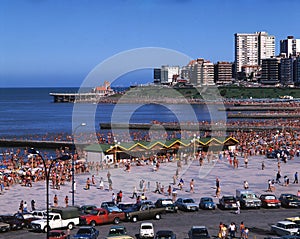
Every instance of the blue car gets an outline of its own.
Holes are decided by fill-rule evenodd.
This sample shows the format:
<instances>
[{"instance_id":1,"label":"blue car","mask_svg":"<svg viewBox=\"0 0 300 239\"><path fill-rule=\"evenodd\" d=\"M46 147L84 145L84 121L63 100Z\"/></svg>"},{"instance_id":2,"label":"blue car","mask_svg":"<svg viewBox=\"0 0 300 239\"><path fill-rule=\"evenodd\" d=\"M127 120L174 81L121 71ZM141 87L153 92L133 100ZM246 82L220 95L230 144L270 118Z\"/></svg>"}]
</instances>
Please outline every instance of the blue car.
<instances>
[{"instance_id":1,"label":"blue car","mask_svg":"<svg viewBox=\"0 0 300 239\"><path fill-rule=\"evenodd\" d=\"M93 227L89 226L83 226L85 227L80 227L76 234L71 238L78 239L97 239L99 235L99 231Z\"/></svg>"},{"instance_id":2,"label":"blue car","mask_svg":"<svg viewBox=\"0 0 300 239\"><path fill-rule=\"evenodd\" d=\"M213 203L213 199L210 197L203 197L200 199L199 208L204 209L216 210L215 209L216 207L214 201Z\"/></svg>"}]
</instances>

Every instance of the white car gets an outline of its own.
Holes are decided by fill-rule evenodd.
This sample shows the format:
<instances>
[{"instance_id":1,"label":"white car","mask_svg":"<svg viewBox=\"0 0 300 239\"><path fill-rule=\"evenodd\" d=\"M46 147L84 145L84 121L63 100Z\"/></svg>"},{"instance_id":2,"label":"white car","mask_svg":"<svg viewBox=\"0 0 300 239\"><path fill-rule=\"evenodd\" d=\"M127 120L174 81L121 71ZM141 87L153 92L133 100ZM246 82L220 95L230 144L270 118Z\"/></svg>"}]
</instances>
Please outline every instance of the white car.
<instances>
[{"instance_id":1,"label":"white car","mask_svg":"<svg viewBox=\"0 0 300 239\"><path fill-rule=\"evenodd\" d=\"M47 212L46 210L35 210L31 212L31 213L33 217L43 219L45 216L46 218Z\"/></svg>"},{"instance_id":2,"label":"white car","mask_svg":"<svg viewBox=\"0 0 300 239\"><path fill-rule=\"evenodd\" d=\"M154 232L154 228L152 223L146 222L145 223L141 223L139 237L142 238L154 238L155 233Z\"/></svg>"},{"instance_id":3,"label":"white car","mask_svg":"<svg viewBox=\"0 0 300 239\"><path fill-rule=\"evenodd\" d=\"M275 225L271 225L271 232L272 232L280 236L291 235L297 235L299 229L296 223L289 221L280 221Z\"/></svg>"}]
</instances>

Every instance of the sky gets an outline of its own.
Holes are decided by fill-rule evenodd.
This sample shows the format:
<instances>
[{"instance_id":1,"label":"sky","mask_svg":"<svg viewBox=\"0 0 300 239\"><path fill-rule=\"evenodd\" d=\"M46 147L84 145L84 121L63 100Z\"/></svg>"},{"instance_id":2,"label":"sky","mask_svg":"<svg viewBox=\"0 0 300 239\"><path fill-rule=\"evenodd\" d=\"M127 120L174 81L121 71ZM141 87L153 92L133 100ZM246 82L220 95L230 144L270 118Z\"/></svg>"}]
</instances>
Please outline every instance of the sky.
<instances>
[{"instance_id":1,"label":"sky","mask_svg":"<svg viewBox=\"0 0 300 239\"><path fill-rule=\"evenodd\" d=\"M187 55L193 59L202 58L213 62L222 61L234 61L234 33L251 33L259 31L265 31L276 37L276 52L279 52L279 41L290 35L300 39L299 17L300 1L296 0L202 0L85 0L0 0L0 87L79 87L87 76L97 65L116 54L138 48L155 47L171 49ZM140 71L126 78L131 83L137 83L135 78L144 77L143 81L152 81L148 71Z\"/></svg>"}]
</instances>

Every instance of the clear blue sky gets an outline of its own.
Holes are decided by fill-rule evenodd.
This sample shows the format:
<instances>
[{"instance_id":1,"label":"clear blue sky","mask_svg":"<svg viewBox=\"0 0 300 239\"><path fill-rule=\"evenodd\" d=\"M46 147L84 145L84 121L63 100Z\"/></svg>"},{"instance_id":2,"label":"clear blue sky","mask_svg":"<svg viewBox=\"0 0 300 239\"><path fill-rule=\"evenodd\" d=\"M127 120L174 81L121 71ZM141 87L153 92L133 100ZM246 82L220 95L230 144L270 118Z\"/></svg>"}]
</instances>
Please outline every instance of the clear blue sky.
<instances>
[{"instance_id":1,"label":"clear blue sky","mask_svg":"<svg viewBox=\"0 0 300 239\"><path fill-rule=\"evenodd\" d=\"M127 50L143 47L159 47L168 48L185 53L193 58L204 58L213 62L234 60L234 33L241 32L251 33L258 31L266 31L276 37L276 48L278 53L280 40L290 35L300 38L299 18L300 14L300 0L213 0L206 1L198 0L35 0L0 0L0 87L79 86L88 73L98 64L117 53Z\"/></svg>"}]
</instances>

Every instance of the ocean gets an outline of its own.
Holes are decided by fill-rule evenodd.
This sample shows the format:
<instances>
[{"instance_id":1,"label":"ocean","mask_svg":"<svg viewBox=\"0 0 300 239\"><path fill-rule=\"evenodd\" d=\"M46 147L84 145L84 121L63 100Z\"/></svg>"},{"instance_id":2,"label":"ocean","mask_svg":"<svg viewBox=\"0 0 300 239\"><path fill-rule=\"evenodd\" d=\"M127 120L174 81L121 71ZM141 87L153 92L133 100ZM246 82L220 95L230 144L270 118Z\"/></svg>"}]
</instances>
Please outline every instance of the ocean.
<instances>
[{"instance_id":1,"label":"ocean","mask_svg":"<svg viewBox=\"0 0 300 239\"><path fill-rule=\"evenodd\" d=\"M195 105L175 104L147 104L143 105L131 104L103 104L93 105L80 103L80 111L76 110L73 103L54 103L52 96L49 95L50 92L76 92L78 88L0 88L0 138L30 138L34 139L42 135L61 134L72 134L72 117L77 117L77 120L86 120L92 123L89 129L99 131L99 123L107 123L112 121L123 123L149 123L154 120L162 122L175 122L210 121L212 117L215 120L224 118L224 113L218 111L218 105L208 107L202 104ZM86 111L92 111L96 108L95 114Z\"/></svg>"}]
</instances>

